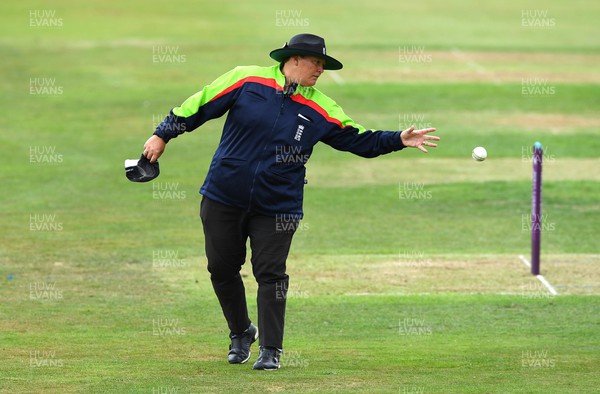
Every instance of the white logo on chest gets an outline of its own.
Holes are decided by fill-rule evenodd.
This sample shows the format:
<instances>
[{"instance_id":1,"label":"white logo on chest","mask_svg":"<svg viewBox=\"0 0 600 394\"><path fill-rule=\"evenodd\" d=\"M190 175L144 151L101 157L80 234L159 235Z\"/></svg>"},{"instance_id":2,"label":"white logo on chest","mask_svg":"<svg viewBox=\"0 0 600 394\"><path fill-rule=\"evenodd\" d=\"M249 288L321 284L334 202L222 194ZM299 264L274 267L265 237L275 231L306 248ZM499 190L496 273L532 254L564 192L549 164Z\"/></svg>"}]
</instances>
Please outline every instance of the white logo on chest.
<instances>
[{"instance_id":1,"label":"white logo on chest","mask_svg":"<svg viewBox=\"0 0 600 394\"><path fill-rule=\"evenodd\" d=\"M304 127L303 125L298 125L294 139L297 141L300 141L303 133Z\"/></svg>"}]
</instances>

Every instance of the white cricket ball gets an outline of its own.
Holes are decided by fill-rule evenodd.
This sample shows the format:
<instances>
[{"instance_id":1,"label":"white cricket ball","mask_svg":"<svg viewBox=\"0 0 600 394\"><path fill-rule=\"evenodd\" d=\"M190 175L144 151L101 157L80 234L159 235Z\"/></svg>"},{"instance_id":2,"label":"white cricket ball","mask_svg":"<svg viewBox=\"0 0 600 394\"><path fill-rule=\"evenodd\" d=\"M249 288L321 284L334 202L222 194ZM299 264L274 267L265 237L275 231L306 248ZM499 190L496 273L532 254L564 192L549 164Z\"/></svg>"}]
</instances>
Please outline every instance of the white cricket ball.
<instances>
[{"instance_id":1,"label":"white cricket ball","mask_svg":"<svg viewBox=\"0 0 600 394\"><path fill-rule=\"evenodd\" d=\"M483 147L477 147L473 149L472 154L472 158L477 161L483 161L485 160L487 156L487 152L485 148Z\"/></svg>"}]
</instances>

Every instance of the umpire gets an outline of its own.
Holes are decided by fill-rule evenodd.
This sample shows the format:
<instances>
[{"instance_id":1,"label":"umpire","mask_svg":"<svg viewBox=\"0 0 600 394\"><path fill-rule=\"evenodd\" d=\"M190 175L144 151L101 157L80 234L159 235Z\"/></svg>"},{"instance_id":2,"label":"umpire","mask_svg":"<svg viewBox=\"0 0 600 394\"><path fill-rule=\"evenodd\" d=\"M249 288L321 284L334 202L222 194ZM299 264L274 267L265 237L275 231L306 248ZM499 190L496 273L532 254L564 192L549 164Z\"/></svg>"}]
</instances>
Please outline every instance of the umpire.
<instances>
[{"instance_id":1,"label":"umpire","mask_svg":"<svg viewBox=\"0 0 600 394\"><path fill-rule=\"evenodd\" d=\"M205 237L205 247L211 281L229 328L231 342L228 360L231 364L245 363L250 357L250 345L259 338L260 355L252 368L260 370L279 369L279 360L283 347L284 321L289 277L286 273L286 261L294 233L302 216L303 188L305 183L305 165L316 143L322 142L336 149L369 158L411 147L427 152L426 147L435 147L439 137L428 135L433 129L394 131L368 130L351 120L334 101L313 87L324 71L342 69L342 64L327 54L324 38L311 34L298 34L281 48L272 51L269 56L279 64L269 67L249 66L237 67L221 76L172 110L144 145L144 156L152 162L158 160L170 140L228 112L221 139L200 192L203 196L200 211ZM241 267L246 262L246 239L250 239L252 271L258 284L258 329L251 321L248 314L244 285L240 273Z\"/></svg>"}]
</instances>

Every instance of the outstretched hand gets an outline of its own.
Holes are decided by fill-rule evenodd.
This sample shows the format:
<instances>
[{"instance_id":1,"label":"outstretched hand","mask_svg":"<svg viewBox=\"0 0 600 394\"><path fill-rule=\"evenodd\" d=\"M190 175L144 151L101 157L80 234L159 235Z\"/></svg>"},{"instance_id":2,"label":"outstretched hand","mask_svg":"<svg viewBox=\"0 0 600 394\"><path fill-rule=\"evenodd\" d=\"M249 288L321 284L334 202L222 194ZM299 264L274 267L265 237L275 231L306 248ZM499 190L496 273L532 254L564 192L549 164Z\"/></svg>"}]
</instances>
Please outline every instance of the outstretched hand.
<instances>
[{"instance_id":1,"label":"outstretched hand","mask_svg":"<svg viewBox=\"0 0 600 394\"><path fill-rule=\"evenodd\" d=\"M412 126L407 129L402 131L400 135L401 140L404 145L408 147L413 147L417 148L425 153L429 151L423 146L432 147L437 147L436 143L429 141L439 141L441 137L426 135L437 130L435 128L431 128L416 130Z\"/></svg>"}]
</instances>

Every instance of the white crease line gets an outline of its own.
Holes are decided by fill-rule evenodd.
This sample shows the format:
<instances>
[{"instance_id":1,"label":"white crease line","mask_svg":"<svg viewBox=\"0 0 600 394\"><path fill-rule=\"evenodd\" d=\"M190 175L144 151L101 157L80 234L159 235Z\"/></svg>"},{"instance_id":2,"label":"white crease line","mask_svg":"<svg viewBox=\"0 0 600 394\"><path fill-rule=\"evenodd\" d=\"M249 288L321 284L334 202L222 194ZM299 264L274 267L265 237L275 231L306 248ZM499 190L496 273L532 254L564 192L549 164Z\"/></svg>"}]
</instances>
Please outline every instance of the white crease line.
<instances>
[{"instance_id":1,"label":"white crease line","mask_svg":"<svg viewBox=\"0 0 600 394\"><path fill-rule=\"evenodd\" d=\"M548 289L550 293L556 296L558 294L557 292L549 282L541 275L536 275L536 278ZM518 257L526 266L531 267L530 263L523 255L519 255Z\"/></svg>"},{"instance_id":2,"label":"white crease line","mask_svg":"<svg viewBox=\"0 0 600 394\"><path fill-rule=\"evenodd\" d=\"M494 83L498 85L502 83L493 73L483 66L473 60L457 48L452 48L451 53L465 62L469 66L481 75L491 78Z\"/></svg>"},{"instance_id":3,"label":"white crease line","mask_svg":"<svg viewBox=\"0 0 600 394\"><path fill-rule=\"evenodd\" d=\"M531 266L529 262L523 255L518 255L519 259L521 259L521 260L527 267L531 268Z\"/></svg>"},{"instance_id":4,"label":"white crease line","mask_svg":"<svg viewBox=\"0 0 600 394\"><path fill-rule=\"evenodd\" d=\"M537 278L547 287L551 294L556 295L554 296L558 295L557 291L553 288L549 282L541 275L536 275Z\"/></svg>"}]
</instances>

